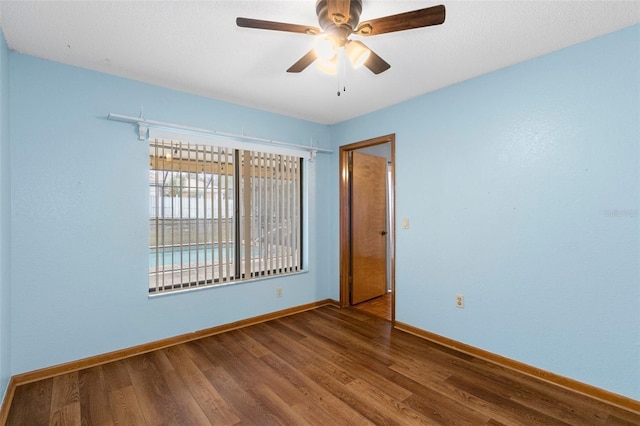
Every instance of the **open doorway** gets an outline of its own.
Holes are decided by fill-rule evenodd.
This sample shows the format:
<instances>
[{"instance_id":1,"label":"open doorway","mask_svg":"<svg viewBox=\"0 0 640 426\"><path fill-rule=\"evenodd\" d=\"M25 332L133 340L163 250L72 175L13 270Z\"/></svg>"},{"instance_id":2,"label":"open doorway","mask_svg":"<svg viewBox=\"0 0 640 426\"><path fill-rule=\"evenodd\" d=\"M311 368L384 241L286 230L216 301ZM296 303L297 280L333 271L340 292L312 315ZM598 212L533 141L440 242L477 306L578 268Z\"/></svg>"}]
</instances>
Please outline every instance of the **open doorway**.
<instances>
[{"instance_id":1,"label":"open doorway","mask_svg":"<svg viewBox=\"0 0 640 426\"><path fill-rule=\"evenodd\" d=\"M340 303L341 307L352 306L393 322L395 317L395 135L388 135L347 145L340 147Z\"/></svg>"}]
</instances>

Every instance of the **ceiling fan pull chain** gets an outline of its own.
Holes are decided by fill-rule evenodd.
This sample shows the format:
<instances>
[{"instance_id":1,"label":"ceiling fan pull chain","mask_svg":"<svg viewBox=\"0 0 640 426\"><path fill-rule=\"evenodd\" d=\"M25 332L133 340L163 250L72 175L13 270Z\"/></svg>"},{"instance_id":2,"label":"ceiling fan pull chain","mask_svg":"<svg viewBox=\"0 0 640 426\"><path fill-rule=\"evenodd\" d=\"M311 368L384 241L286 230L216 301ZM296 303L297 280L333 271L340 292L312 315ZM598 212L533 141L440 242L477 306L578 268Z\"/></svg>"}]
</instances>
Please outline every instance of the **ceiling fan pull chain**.
<instances>
[{"instance_id":1,"label":"ceiling fan pull chain","mask_svg":"<svg viewBox=\"0 0 640 426\"><path fill-rule=\"evenodd\" d=\"M341 54L342 54L341 50L339 50L337 54L338 55L337 59L338 63L338 73L337 71L338 81L337 96L341 96L341 91L340 89L342 85L343 72L344 68L343 66L344 62Z\"/></svg>"},{"instance_id":2,"label":"ceiling fan pull chain","mask_svg":"<svg viewBox=\"0 0 640 426\"><path fill-rule=\"evenodd\" d=\"M342 92L346 92L346 63L345 59L343 55L339 55L338 60L338 65L339 69L338 72L338 87L337 96L341 96L341 92L340 88L342 87Z\"/></svg>"}]
</instances>

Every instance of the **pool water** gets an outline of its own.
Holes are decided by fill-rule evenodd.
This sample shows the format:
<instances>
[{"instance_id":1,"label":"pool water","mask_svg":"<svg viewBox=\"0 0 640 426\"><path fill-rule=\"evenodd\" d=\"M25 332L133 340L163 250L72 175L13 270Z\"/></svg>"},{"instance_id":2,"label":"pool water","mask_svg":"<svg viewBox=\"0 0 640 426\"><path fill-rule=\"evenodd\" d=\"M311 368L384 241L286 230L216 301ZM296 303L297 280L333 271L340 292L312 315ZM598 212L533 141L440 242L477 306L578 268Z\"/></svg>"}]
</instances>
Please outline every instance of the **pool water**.
<instances>
[{"instance_id":1,"label":"pool water","mask_svg":"<svg viewBox=\"0 0 640 426\"><path fill-rule=\"evenodd\" d=\"M217 262L219 258L219 253L218 246L213 246L196 248L196 247L182 249L178 248L162 250L158 252L154 250L150 250L149 255L149 268L155 268L158 263L160 266L164 265L197 263L203 264L212 261ZM234 259L234 246L231 244L222 248L222 256L223 262Z\"/></svg>"}]
</instances>

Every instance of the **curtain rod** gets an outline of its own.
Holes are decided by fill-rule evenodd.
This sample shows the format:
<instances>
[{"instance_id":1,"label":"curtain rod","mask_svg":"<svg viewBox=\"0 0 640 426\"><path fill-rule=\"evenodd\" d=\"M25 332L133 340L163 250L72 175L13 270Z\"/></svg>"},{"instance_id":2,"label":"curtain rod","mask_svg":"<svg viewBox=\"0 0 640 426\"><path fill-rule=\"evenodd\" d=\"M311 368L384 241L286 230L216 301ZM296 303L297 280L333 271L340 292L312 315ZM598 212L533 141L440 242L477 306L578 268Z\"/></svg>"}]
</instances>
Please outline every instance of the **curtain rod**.
<instances>
[{"instance_id":1,"label":"curtain rod","mask_svg":"<svg viewBox=\"0 0 640 426\"><path fill-rule=\"evenodd\" d=\"M310 146L295 144L269 139L255 137L212 130L153 120L149 120L142 117L134 117L111 113L109 113L106 119L117 121L137 124L138 128L139 140L148 140L148 129L151 127L168 129L169 130L177 130L190 133L217 136L230 138L248 142L255 142L286 147L301 149L311 152L312 158L318 153L331 153L334 151L321 148Z\"/></svg>"}]
</instances>

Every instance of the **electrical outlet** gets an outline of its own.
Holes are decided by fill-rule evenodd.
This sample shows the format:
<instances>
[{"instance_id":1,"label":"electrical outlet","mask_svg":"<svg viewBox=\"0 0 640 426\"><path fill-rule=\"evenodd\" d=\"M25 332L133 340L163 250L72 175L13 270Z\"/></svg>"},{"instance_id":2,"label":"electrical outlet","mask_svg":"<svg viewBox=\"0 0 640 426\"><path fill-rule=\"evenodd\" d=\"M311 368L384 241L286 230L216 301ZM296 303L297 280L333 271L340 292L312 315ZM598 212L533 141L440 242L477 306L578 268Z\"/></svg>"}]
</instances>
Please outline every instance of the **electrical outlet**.
<instances>
[{"instance_id":1,"label":"electrical outlet","mask_svg":"<svg viewBox=\"0 0 640 426\"><path fill-rule=\"evenodd\" d=\"M464 296L459 294L458 293L455 297L455 303L456 307L461 309L464 308Z\"/></svg>"},{"instance_id":2,"label":"electrical outlet","mask_svg":"<svg viewBox=\"0 0 640 426\"><path fill-rule=\"evenodd\" d=\"M280 298L281 297L282 297L283 292L282 288L276 288L276 297Z\"/></svg>"}]
</instances>

